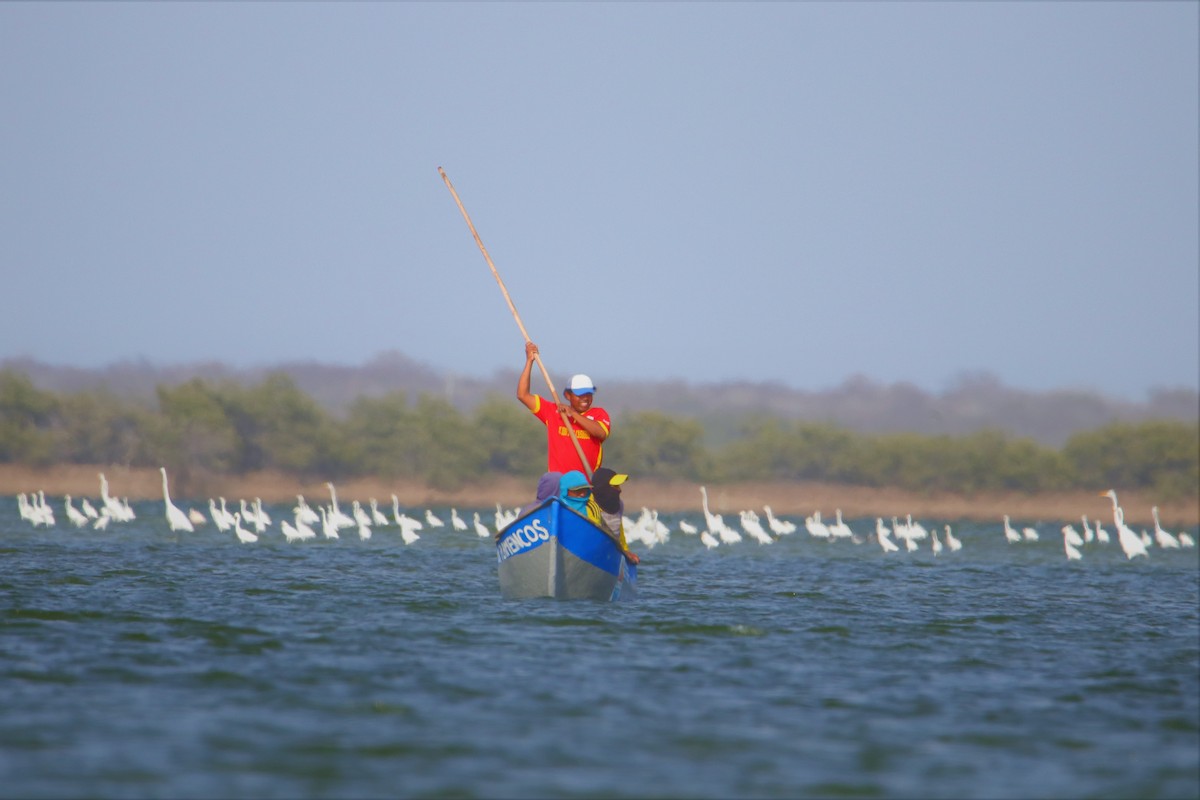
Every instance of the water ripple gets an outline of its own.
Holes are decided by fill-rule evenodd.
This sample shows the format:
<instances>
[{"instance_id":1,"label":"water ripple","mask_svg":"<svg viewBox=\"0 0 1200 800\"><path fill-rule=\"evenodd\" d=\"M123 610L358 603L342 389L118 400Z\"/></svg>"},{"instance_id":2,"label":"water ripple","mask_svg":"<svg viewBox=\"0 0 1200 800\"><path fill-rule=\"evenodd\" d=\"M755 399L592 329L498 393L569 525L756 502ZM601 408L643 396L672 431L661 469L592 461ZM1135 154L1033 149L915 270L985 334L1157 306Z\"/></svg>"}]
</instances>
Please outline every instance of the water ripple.
<instances>
[{"instance_id":1,"label":"water ripple","mask_svg":"<svg viewBox=\"0 0 1200 800\"><path fill-rule=\"evenodd\" d=\"M959 531L966 544L957 561L920 552L905 559L796 536L769 546L705 548L686 536L646 553L639 601L623 604L499 600L491 542L432 532L410 547L382 528L370 541L287 543L277 536L246 547L212 532L167 536L149 505L137 525L89 535L22 530L0 501L0 680L0 796L7 797L676 797L1195 797L1200 795L1200 567L1193 553L1162 553L1146 564L1092 549L1082 563L1062 564L1061 546L1010 547L987 532Z\"/></svg>"}]
</instances>

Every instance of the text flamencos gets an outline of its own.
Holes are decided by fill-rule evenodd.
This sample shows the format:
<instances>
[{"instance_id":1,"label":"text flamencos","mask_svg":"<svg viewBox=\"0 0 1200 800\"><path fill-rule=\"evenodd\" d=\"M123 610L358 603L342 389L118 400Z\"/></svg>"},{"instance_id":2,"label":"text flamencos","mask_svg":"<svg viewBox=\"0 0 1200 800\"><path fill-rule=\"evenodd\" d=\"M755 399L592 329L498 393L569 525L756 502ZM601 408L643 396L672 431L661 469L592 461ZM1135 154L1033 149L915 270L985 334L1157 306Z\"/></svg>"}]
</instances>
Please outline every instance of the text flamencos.
<instances>
[{"instance_id":1,"label":"text flamencos","mask_svg":"<svg viewBox=\"0 0 1200 800\"><path fill-rule=\"evenodd\" d=\"M530 523L509 532L499 544L497 550L499 562L548 540L551 536L541 519L535 519Z\"/></svg>"}]
</instances>

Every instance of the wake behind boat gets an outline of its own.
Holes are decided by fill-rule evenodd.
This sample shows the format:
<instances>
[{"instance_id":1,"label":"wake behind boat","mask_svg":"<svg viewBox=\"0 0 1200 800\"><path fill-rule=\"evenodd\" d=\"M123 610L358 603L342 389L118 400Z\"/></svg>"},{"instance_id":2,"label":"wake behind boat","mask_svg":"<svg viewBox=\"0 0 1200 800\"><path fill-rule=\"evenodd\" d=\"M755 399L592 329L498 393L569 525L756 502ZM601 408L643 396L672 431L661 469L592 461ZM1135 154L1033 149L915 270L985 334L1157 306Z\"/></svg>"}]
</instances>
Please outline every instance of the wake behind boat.
<instances>
[{"instance_id":1,"label":"wake behind boat","mask_svg":"<svg viewBox=\"0 0 1200 800\"><path fill-rule=\"evenodd\" d=\"M568 508L557 497L551 497L501 530L497 543L498 568L501 592L506 599L549 597L559 599L590 599L606 601L633 599L636 595L636 566L629 563L622 554L617 540L585 517Z\"/></svg>"}]
</instances>

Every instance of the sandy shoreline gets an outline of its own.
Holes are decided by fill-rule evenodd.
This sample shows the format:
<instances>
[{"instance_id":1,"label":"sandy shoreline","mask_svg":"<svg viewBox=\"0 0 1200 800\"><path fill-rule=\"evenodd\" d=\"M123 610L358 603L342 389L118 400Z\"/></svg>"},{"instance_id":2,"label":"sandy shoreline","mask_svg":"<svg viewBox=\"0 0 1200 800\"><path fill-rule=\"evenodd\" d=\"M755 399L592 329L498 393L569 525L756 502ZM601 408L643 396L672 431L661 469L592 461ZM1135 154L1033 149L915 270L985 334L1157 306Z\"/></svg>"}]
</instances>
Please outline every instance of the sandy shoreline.
<instances>
[{"instance_id":1,"label":"sandy shoreline","mask_svg":"<svg viewBox=\"0 0 1200 800\"><path fill-rule=\"evenodd\" d=\"M824 517L832 518L839 507L846 518L906 516L929 519L999 521L1005 513L1019 521L1076 520L1083 514L1112 526L1111 502L1095 493L1087 491L1039 494L983 493L971 497L949 494L927 494L808 482L714 484L707 487L711 511L725 515L768 505L779 515L806 516L819 509ZM111 466L65 465L42 469L0 464L0 496L43 491L50 496L99 497L99 472L105 473L112 495L138 501L162 497L161 477L157 469ZM440 491L418 482L363 478L335 483L339 502L378 500L381 505L390 505L393 492L404 507L457 506L467 508L492 508L497 502L509 508L532 500L534 481L501 476L453 492ZM291 502L298 493L313 501L326 502L330 493L323 480L303 481L276 473L254 473L242 476L217 476L190 482L186 491L172 483L172 498L181 505L206 503L208 497L259 498L268 503ZM643 481L633 478L625 488L626 509L635 511L645 506L664 512L701 512L699 483ZM1151 506L1157 504L1164 527L1192 527L1200 525L1200 499L1167 503L1145 492L1125 491L1116 486L1129 525L1152 527Z\"/></svg>"}]
</instances>

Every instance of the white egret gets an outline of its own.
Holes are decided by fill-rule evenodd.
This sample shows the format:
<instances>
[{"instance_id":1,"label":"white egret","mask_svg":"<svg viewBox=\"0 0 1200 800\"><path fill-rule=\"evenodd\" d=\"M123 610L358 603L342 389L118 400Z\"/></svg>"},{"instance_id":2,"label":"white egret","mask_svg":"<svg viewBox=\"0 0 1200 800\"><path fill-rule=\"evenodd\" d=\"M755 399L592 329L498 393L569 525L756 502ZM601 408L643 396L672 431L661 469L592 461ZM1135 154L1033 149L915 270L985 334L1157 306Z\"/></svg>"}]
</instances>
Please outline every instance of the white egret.
<instances>
[{"instance_id":1,"label":"white egret","mask_svg":"<svg viewBox=\"0 0 1200 800\"><path fill-rule=\"evenodd\" d=\"M80 507L83 514L89 519L93 520L98 519L99 515L95 508L86 497L81 499Z\"/></svg>"},{"instance_id":2,"label":"white egret","mask_svg":"<svg viewBox=\"0 0 1200 800\"><path fill-rule=\"evenodd\" d=\"M377 501L373 496L369 501L371 517L374 525L379 526L386 526L388 523L386 516L379 510Z\"/></svg>"},{"instance_id":3,"label":"white egret","mask_svg":"<svg viewBox=\"0 0 1200 800\"><path fill-rule=\"evenodd\" d=\"M890 531L886 526L881 518L877 517L875 533L879 544L885 553L898 551L899 547L890 538Z\"/></svg>"},{"instance_id":4,"label":"white egret","mask_svg":"<svg viewBox=\"0 0 1200 800\"><path fill-rule=\"evenodd\" d=\"M1084 540L1072 525L1069 524L1062 527L1062 531L1067 542L1074 547L1078 547L1084 545Z\"/></svg>"},{"instance_id":5,"label":"white egret","mask_svg":"<svg viewBox=\"0 0 1200 800\"><path fill-rule=\"evenodd\" d=\"M827 539L831 537L831 532L827 525L821 521L821 514L818 509L813 515L805 518L805 528L810 535L817 538L823 538Z\"/></svg>"},{"instance_id":6,"label":"white egret","mask_svg":"<svg viewBox=\"0 0 1200 800\"><path fill-rule=\"evenodd\" d=\"M259 523L261 523L262 528L270 527L273 522L271 518L264 508L260 497L255 497L252 506L254 512Z\"/></svg>"},{"instance_id":7,"label":"white egret","mask_svg":"<svg viewBox=\"0 0 1200 800\"><path fill-rule=\"evenodd\" d=\"M295 515L295 528L297 532L297 539L306 540L316 538L316 532L307 521L299 515Z\"/></svg>"},{"instance_id":8,"label":"white egret","mask_svg":"<svg viewBox=\"0 0 1200 800\"><path fill-rule=\"evenodd\" d=\"M352 502L352 516L357 526L370 526L373 522L357 499Z\"/></svg>"},{"instance_id":9,"label":"white egret","mask_svg":"<svg viewBox=\"0 0 1200 800\"><path fill-rule=\"evenodd\" d=\"M101 497L102 504L109 509L111 517L118 520L124 520L124 510L116 499L109 495L109 486L104 473L99 473Z\"/></svg>"},{"instance_id":10,"label":"white egret","mask_svg":"<svg viewBox=\"0 0 1200 800\"><path fill-rule=\"evenodd\" d=\"M96 530L106 530L110 520L111 520L111 513L107 507L102 507L99 512L98 516L92 527Z\"/></svg>"},{"instance_id":11,"label":"white egret","mask_svg":"<svg viewBox=\"0 0 1200 800\"><path fill-rule=\"evenodd\" d=\"M352 515L356 525L358 534L361 540L369 540L372 535L371 525L372 521L358 500L352 501Z\"/></svg>"},{"instance_id":12,"label":"white egret","mask_svg":"<svg viewBox=\"0 0 1200 800\"><path fill-rule=\"evenodd\" d=\"M944 527L946 542L952 552L956 552L962 548L962 542L953 536L950 525L945 523Z\"/></svg>"},{"instance_id":13,"label":"white egret","mask_svg":"<svg viewBox=\"0 0 1200 800\"><path fill-rule=\"evenodd\" d=\"M331 504L329 513L327 516L328 521L337 529L352 527L356 524L354 520L341 511L338 505L335 486L331 482L327 482L326 485L330 492L331 498Z\"/></svg>"},{"instance_id":14,"label":"white egret","mask_svg":"<svg viewBox=\"0 0 1200 800\"><path fill-rule=\"evenodd\" d=\"M224 514L216 506L215 499L209 498L209 513L214 523L220 532L225 532L229 530L231 526L226 520Z\"/></svg>"},{"instance_id":15,"label":"white egret","mask_svg":"<svg viewBox=\"0 0 1200 800\"><path fill-rule=\"evenodd\" d=\"M907 526L909 530L909 537L915 540L927 538L928 532L926 528L918 521L914 522L911 513L907 515Z\"/></svg>"},{"instance_id":16,"label":"white egret","mask_svg":"<svg viewBox=\"0 0 1200 800\"><path fill-rule=\"evenodd\" d=\"M495 530L501 531L517 518L520 513L518 508L511 511L505 511L497 501L495 516Z\"/></svg>"},{"instance_id":17,"label":"white egret","mask_svg":"<svg viewBox=\"0 0 1200 800\"><path fill-rule=\"evenodd\" d=\"M297 495L297 504L293 509L296 520L312 525L319 522L319 516L306 502L303 495Z\"/></svg>"},{"instance_id":18,"label":"white egret","mask_svg":"<svg viewBox=\"0 0 1200 800\"><path fill-rule=\"evenodd\" d=\"M768 526L776 535L792 534L796 529L796 524L790 521L781 519L775 516L770 506L764 506L764 510L767 518Z\"/></svg>"},{"instance_id":19,"label":"white egret","mask_svg":"<svg viewBox=\"0 0 1200 800\"><path fill-rule=\"evenodd\" d=\"M1062 528L1064 543L1064 550L1068 560L1078 560L1082 558L1081 552L1076 548L1084 543L1072 526L1067 525Z\"/></svg>"},{"instance_id":20,"label":"white egret","mask_svg":"<svg viewBox=\"0 0 1200 800\"><path fill-rule=\"evenodd\" d=\"M706 522L707 529L710 534L719 538L720 542L727 544L734 544L742 541L742 536L724 522L722 515L711 512L709 507L706 486L699 486L702 497L702 507Z\"/></svg>"},{"instance_id":21,"label":"white egret","mask_svg":"<svg viewBox=\"0 0 1200 800\"><path fill-rule=\"evenodd\" d=\"M86 515L77 509L72 504L72 500L71 495L66 495L64 502L65 512L70 522L78 528L82 527L88 523L88 519Z\"/></svg>"},{"instance_id":22,"label":"white egret","mask_svg":"<svg viewBox=\"0 0 1200 800\"><path fill-rule=\"evenodd\" d=\"M258 533L262 533L265 528L257 516L247 504L244 499L239 499L240 519L254 525Z\"/></svg>"},{"instance_id":23,"label":"white egret","mask_svg":"<svg viewBox=\"0 0 1200 800\"><path fill-rule=\"evenodd\" d=\"M421 537L415 532L423 527L421 522L402 514L398 522L401 529L401 535L403 540L406 545L411 545Z\"/></svg>"},{"instance_id":24,"label":"white egret","mask_svg":"<svg viewBox=\"0 0 1200 800\"><path fill-rule=\"evenodd\" d=\"M1158 506L1153 506L1152 511L1155 527L1155 540L1160 548L1169 548L1178 549L1180 546L1180 541L1171 533L1162 528L1159 517Z\"/></svg>"},{"instance_id":25,"label":"white egret","mask_svg":"<svg viewBox=\"0 0 1200 800\"><path fill-rule=\"evenodd\" d=\"M325 538L330 539L339 539L338 528L332 521L327 510L324 506L320 506L319 511L322 528L322 532Z\"/></svg>"},{"instance_id":26,"label":"white egret","mask_svg":"<svg viewBox=\"0 0 1200 800\"><path fill-rule=\"evenodd\" d=\"M171 531L181 531L194 532L194 526L185 513L172 503L169 493L167 473L165 467L160 467L164 502L167 520Z\"/></svg>"},{"instance_id":27,"label":"white egret","mask_svg":"<svg viewBox=\"0 0 1200 800\"><path fill-rule=\"evenodd\" d=\"M234 531L239 541L243 543L253 543L258 540L258 536L254 533L242 527L241 522L241 513L234 513Z\"/></svg>"},{"instance_id":28,"label":"white egret","mask_svg":"<svg viewBox=\"0 0 1200 800\"><path fill-rule=\"evenodd\" d=\"M281 521L281 531L288 542L299 540L301 536L297 528L292 523L285 519Z\"/></svg>"},{"instance_id":29,"label":"white egret","mask_svg":"<svg viewBox=\"0 0 1200 800\"><path fill-rule=\"evenodd\" d=\"M753 538L761 544L770 544L775 541L763 528L758 516L753 510L745 510L740 512L740 520L742 528Z\"/></svg>"},{"instance_id":30,"label":"white egret","mask_svg":"<svg viewBox=\"0 0 1200 800\"><path fill-rule=\"evenodd\" d=\"M38 495L38 504L37 508L40 520L45 526L56 526L56 521L55 516L52 508L45 499L45 494L43 490L39 490Z\"/></svg>"},{"instance_id":31,"label":"white egret","mask_svg":"<svg viewBox=\"0 0 1200 800\"><path fill-rule=\"evenodd\" d=\"M838 538L850 538L854 535L852 529L843 521L841 508L836 508L836 522L828 527L830 536Z\"/></svg>"},{"instance_id":32,"label":"white egret","mask_svg":"<svg viewBox=\"0 0 1200 800\"><path fill-rule=\"evenodd\" d=\"M234 522L233 513L228 511L226 500L223 496L218 498L220 502L220 510L225 527L221 530L227 530L232 529Z\"/></svg>"},{"instance_id":33,"label":"white egret","mask_svg":"<svg viewBox=\"0 0 1200 800\"><path fill-rule=\"evenodd\" d=\"M1124 523L1124 511L1119 505L1116 491L1111 489L1100 494L1109 498L1113 506L1114 522L1117 532L1119 544L1129 560L1139 555L1148 557L1146 545L1138 535Z\"/></svg>"}]
</instances>

